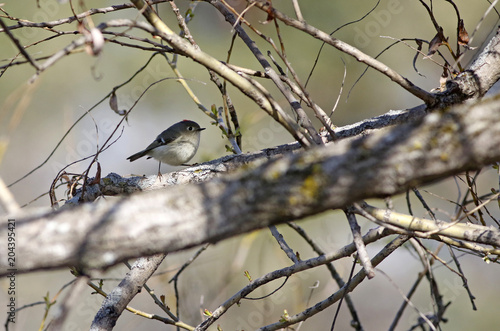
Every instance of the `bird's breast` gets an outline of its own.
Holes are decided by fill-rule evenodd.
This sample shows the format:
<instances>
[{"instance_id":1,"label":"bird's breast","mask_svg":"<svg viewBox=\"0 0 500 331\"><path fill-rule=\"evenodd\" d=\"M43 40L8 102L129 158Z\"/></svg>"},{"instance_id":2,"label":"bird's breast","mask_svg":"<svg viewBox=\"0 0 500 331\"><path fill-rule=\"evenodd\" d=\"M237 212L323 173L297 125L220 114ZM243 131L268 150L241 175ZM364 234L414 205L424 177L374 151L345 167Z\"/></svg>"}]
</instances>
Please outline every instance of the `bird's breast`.
<instances>
[{"instance_id":1,"label":"bird's breast","mask_svg":"<svg viewBox=\"0 0 500 331\"><path fill-rule=\"evenodd\" d=\"M159 146L150 151L148 154L149 155L163 163L176 166L186 163L194 156L197 150L198 145L191 142L177 142Z\"/></svg>"}]
</instances>

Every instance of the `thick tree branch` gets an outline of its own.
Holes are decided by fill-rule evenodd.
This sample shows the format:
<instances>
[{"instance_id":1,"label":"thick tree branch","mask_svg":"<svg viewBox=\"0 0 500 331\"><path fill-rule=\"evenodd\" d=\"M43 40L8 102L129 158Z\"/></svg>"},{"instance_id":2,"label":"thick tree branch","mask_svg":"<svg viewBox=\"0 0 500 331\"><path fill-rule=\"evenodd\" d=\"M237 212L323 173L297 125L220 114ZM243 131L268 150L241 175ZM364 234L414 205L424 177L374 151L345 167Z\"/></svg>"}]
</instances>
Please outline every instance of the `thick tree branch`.
<instances>
[{"instance_id":1,"label":"thick tree branch","mask_svg":"<svg viewBox=\"0 0 500 331\"><path fill-rule=\"evenodd\" d=\"M131 269L117 287L116 287L109 293L95 317L92 323L90 330L95 331L112 330L121 314L128 304L142 288L148 279L151 277L165 257L164 253L150 257L138 259L132 266Z\"/></svg>"},{"instance_id":2,"label":"thick tree branch","mask_svg":"<svg viewBox=\"0 0 500 331\"><path fill-rule=\"evenodd\" d=\"M446 91L437 94L440 101L435 106L439 108L443 108L453 104L459 103L468 99L479 98L485 95L488 90L500 79L500 27L496 33L485 48L481 52L467 70L461 73L454 79L446 82Z\"/></svg>"},{"instance_id":3,"label":"thick tree branch","mask_svg":"<svg viewBox=\"0 0 500 331\"><path fill-rule=\"evenodd\" d=\"M309 216L334 208L342 208L362 199L394 195L414 186L432 182L466 170L476 169L500 160L500 102L494 98L473 104L461 105L452 110L432 113L419 121L378 132L359 139L341 141L326 147L316 148L266 162L246 171L224 176L199 184L190 184L83 205L54 212L28 212L15 215L19 240L27 244L19 247L18 272L75 265L84 268L104 268L129 258L174 251L209 242L214 242L263 227ZM500 237L485 226L483 234L488 234L486 244L500 245ZM0 261L0 270L7 270L6 261ZM6 227L2 227L0 234L5 236Z\"/></svg>"},{"instance_id":4,"label":"thick tree branch","mask_svg":"<svg viewBox=\"0 0 500 331\"><path fill-rule=\"evenodd\" d=\"M470 223L456 223L456 224L445 222L419 218L387 210L376 208L368 205L364 205L363 210L382 222L396 226L402 229L410 229L413 231L417 231L428 234L429 238L441 236L478 243L500 246L500 231L493 227L487 227Z\"/></svg>"},{"instance_id":5,"label":"thick tree branch","mask_svg":"<svg viewBox=\"0 0 500 331\"><path fill-rule=\"evenodd\" d=\"M163 174L163 179L159 182L157 174L145 177L136 177L124 178L115 173L111 173L97 185L88 186L85 192L79 190L71 200L67 201L65 205L77 205L84 201L91 202L101 196L110 196L124 194L129 194L140 191L148 191L160 189L166 186L207 181L225 173L234 171L251 163L262 162L295 152L301 149L300 144L296 142L265 149L257 152L236 155L230 155L195 166L185 170ZM334 129L335 140L338 141L347 138L351 138L395 125L416 121L422 118L426 113L424 105L407 110L393 110L385 114L369 119Z\"/></svg>"}]
</instances>

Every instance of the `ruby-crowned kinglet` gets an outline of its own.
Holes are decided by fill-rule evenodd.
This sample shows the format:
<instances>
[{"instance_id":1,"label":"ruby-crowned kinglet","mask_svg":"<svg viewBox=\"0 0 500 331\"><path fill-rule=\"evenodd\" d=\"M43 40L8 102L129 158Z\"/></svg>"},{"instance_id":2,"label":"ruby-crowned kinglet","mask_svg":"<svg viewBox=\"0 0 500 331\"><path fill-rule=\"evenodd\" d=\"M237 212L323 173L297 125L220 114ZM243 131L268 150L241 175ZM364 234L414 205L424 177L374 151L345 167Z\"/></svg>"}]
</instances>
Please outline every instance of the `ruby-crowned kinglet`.
<instances>
[{"instance_id":1,"label":"ruby-crowned kinglet","mask_svg":"<svg viewBox=\"0 0 500 331\"><path fill-rule=\"evenodd\" d=\"M181 165L187 165L186 163L196 154L200 140L200 132L205 129L200 127L196 122L188 120L184 120L173 125L164 131L145 149L127 158L128 160L133 161L144 156L149 155L148 159L152 157L161 162L159 166L163 163L176 166ZM159 176L160 174L160 168L159 169Z\"/></svg>"}]
</instances>

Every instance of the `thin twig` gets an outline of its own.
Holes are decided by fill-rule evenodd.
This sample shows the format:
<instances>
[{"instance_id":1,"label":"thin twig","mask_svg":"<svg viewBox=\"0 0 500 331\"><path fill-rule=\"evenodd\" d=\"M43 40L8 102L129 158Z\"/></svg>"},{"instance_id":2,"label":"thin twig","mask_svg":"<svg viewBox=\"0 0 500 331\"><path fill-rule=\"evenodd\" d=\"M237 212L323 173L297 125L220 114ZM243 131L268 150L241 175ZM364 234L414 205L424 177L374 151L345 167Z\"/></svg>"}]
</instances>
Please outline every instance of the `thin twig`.
<instances>
[{"instance_id":1,"label":"thin twig","mask_svg":"<svg viewBox=\"0 0 500 331\"><path fill-rule=\"evenodd\" d=\"M92 8L75 16L72 16L65 18L53 21L43 22L32 22L25 19L16 18L8 15L9 20L17 21L17 25L9 26L8 29L12 30L26 27L31 28L31 27L38 28L51 28L60 25L64 24L68 24L95 14L104 14L116 11L130 8L134 8L134 5L130 3L124 3L126 4L115 5L107 7L99 8ZM162 3L169 2L169 0L147 0L152 4ZM0 28L0 32L4 32L4 30ZM2 12L6 13L2 8Z\"/></svg>"},{"instance_id":2,"label":"thin twig","mask_svg":"<svg viewBox=\"0 0 500 331\"><path fill-rule=\"evenodd\" d=\"M309 287L311 289L307 300L305 304L305 306L309 306L309 304L313 295L314 291L314 290L318 288L320 284L320 282L318 279L313 285ZM296 329L296 331L299 331L304 322L303 320L302 322L300 322Z\"/></svg>"},{"instance_id":3,"label":"thin twig","mask_svg":"<svg viewBox=\"0 0 500 331\"><path fill-rule=\"evenodd\" d=\"M346 23L340 26L330 33L329 35L332 36L338 31L349 25L357 23L361 21L373 12L378 6L381 0L378 0L376 4L366 13L360 18ZM307 87L309 82L316 67L319 62L319 59L321 55L323 49L327 42L323 42L320 47L316 56L313 66L309 72L306 82L304 86Z\"/></svg>"},{"instance_id":4,"label":"thin twig","mask_svg":"<svg viewBox=\"0 0 500 331\"><path fill-rule=\"evenodd\" d=\"M342 305L344 298L348 297L348 293L345 290L344 294L340 300L335 313L330 330L330 331L334 331L335 325L336 322L339 315L340 309ZM352 279L356 265L356 261L357 259L356 256L352 262L352 265L348 280L346 284L345 285L346 288L348 288L352 280ZM353 325L358 331L360 326L360 325L355 324ZM371 262L370 260L370 264L371 266Z\"/></svg>"},{"instance_id":5,"label":"thin twig","mask_svg":"<svg viewBox=\"0 0 500 331\"><path fill-rule=\"evenodd\" d=\"M472 307L472 309L476 312L477 308L474 301L476 299L474 295L472 293L468 284L467 278L465 276L462 270L460 263L453 250L449 245L447 245L450 253L453 259L463 283L463 286L466 290L470 300Z\"/></svg>"},{"instance_id":6,"label":"thin twig","mask_svg":"<svg viewBox=\"0 0 500 331\"><path fill-rule=\"evenodd\" d=\"M389 328L388 327L388 331L394 331L405 310L408 305L409 301L413 295L416 291L420 283L424 277L425 276L425 272L419 272L417 278L408 292L403 298L404 298L403 302L400 307L396 313L394 318Z\"/></svg>"},{"instance_id":7,"label":"thin twig","mask_svg":"<svg viewBox=\"0 0 500 331\"><path fill-rule=\"evenodd\" d=\"M342 64L343 62L344 72L340 88L337 98L333 107L332 108L330 115L330 119L332 117L335 110L337 109L341 96L343 92L344 86L346 80L347 72L347 67L345 61L341 57Z\"/></svg>"},{"instance_id":8,"label":"thin twig","mask_svg":"<svg viewBox=\"0 0 500 331\"><path fill-rule=\"evenodd\" d=\"M362 238L360 226L358 224L354 213L348 209L344 209L344 214L345 212L353 237L353 241L355 244L357 249L358 255L359 261L360 259L361 264L365 270L368 278L371 279L375 276L374 268L371 264L370 259Z\"/></svg>"},{"instance_id":9,"label":"thin twig","mask_svg":"<svg viewBox=\"0 0 500 331\"><path fill-rule=\"evenodd\" d=\"M5 25L4 21L0 17L0 25L3 29L3 30L15 45L17 47L20 52L32 66L36 69L37 73L41 70L41 68L25 49L23 45L20 42L11 32L9 28Z\"/></svg>"},{"instance_id":10,"label":"thin twig","mask_svg":"<svg viewBox=\"0 0 500 331\"><path fill-rule=\"evenodd\" d=\"M436 328L434 324L428 319L426 315L421 312L420 311L409 299L403 292L399 286L383 271L377 268L377 270L389 280L390 284L394 286L398 291L408 305L412 307L425 322L426 322L430 329L436 331Z\"/></svg>"},{"instance_id":11,"label":"thin twig","mask_svg":"<svg viewBox=\"0 0 500 331\"><path fill-rule=\"evenodd\" d=\"M293 7L297 18L300 21L304 21L304 19L299 5L298 0L292 0Z\"/></svg>"},{"instance_id":12,"label":"thin twig","mask_svg":"<svg viewBox=\"0 0 500 331\"><path fill-rule=\"evenodd\" d=\"M179 278L182 272L204 251L208 248L209 244L206 244L196 251L196 252L191 258L187 260L177 272L169 281L169 283L174 282L174 291L176 299L176 310L177 318L180 318L180 311L179 307L180 303L180 298L178 288L178 284Z\"/></svg>"},{"instance_id":13,"label":"thin twig","mask_svg":"<svg viewBox=\"0 0 500 331\"><path fill-rule=\"evenodd\" d=\"M428 205L421 194L420 193L417 188L412 188L412 190L421 203L425 210L427 210L428 213L431 218L431 219L436 220L436 216L435 214Z\"/></svg>"},{"instance_id":14,"label":"thin twig","mask_svg":"<svg viewBox=\"0 0 500 331\"><path fill-rule=\"evenodd\" d=\"M270 228L271 233L278 243L280 247L285 253L292 262L297 263L299 262L298 258L294 252L289 246L284 239L281 233L277 230L276 226L272 225L268 227Z\"/></svg>"}]
</instances>

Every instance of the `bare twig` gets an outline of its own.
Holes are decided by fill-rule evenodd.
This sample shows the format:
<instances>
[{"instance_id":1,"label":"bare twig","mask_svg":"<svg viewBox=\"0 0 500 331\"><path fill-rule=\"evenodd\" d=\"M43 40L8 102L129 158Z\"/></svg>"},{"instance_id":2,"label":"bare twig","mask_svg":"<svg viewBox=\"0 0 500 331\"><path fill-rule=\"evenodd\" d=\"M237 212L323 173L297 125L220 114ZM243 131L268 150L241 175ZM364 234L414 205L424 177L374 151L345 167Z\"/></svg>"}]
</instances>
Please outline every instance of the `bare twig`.
<instances>
[{"instance_id":1,"label":"bare twig","mask_svg":"<svg viewBox=\"0 0 500 331\"><path fill-rule=\"evenodd\" d=\"M271 233L278 243L280 247L285 253L288 257L291 260L295 263L298 263L299 261L296 255L292 249L289 246L284 239L281 233L277 230L276 226L272 225L268 227L270 228Z\"/></svg>"},{"instance_id":2,"label":"bare twig","mask_svg":"<svg viewBox=\"0 0 500 331\"><path fill-rule=\"evenodd\" d=\"M350 226L353 237L353 242L355 243L357 250L359 259L369 279L373 278L375 275L374 269L372 265L367 251L362 239L361 230L358 224L354 213L348 209L344 209L344 213L345 213Z\"/></svg>"},{"instance_id":3,"label":"bare twig","mask_svg":"<svg viewBox=\"0 0 500 331\"><path fill-rule=\"evenodd\" d=\"M405 310L408 305L409 301L413 295L416 291L421 282L424 278L426 274L426 270L422 270L424 271L419 272L417 278L414 282L410 289L407 293L403 298L404 298L403 302L400 307L396 313L394 318L389 328L388 327L388 331L394 331Z\"/></svg>"},{"instance_id":4,"label":"bare twig","mask_svg":"<svg viewBox=\"0 0 500 331\"><path fill-rule=\"evenodd\" d=\"M344 74L342 80L340 89L336 100L334 106L333 106L330 114L330 118L332 117L335 110L336 110L343 92L345 82L347 74L347 67L345 62L341 57L342 62L344 66Z\"/></svg>"},{"instance_id":5,"label":"bare twig","mask_svg":"<svg viewBox=\"0 0 500 331\"><path fill-rule=\"evenodd\" d=\"M15 45L20 52L32 66L36 69L37 73L41 70L40 66L36 62L29 54L25 49L23 45L20 42L11 32L9 28L5 25L4 21L0 17L0 25L3 29L3 30L8 36Z\"/></svg>"},{"instance_id":6,"label":"bare twig","mask_svg":"<svg viewBox=\"0 0 500 331\"><path fill-rule=\"evenodd\" d=\"M177 272L172 279L169 280L169 283L173 282L174 284L174 289L176 300L176 310L177 318L180 318L180 311L179 307L180 303L180 298L178 288L178 281L181 274L203 251L205 251L209 244L205 244L199 249L196 252L191 258L187 260Z\"/></svg>"},{"instance_id":7,"label":"bare twig","mask_svg":"<svg viewBox=\"0 0 500 331\"><path fill-rule=\"evenodd\" d=\"M292 0L293 7L297 18L300 21L304 21L304 19L299 5L298 0Z\"/></svg>"},{"instance_id":8,"label":"bare twig","mask_svg":"<svg viewBox=\"0 0 500 331\"><path fill-rule=\"evenodd\" d=\"M410 305L426 323L429 327L432 330L436 331L436 327L435 326L428 318L428 317L423 314L409 299L410 298L406 296L401 289L386 273L379 269L376 269L389 280L390 284L394 286L398 291L403 298L406 304Z\"/></svg>"},{"instance_id":9,"label":"bare twig","mask_svg":"<svg viewBox=\"0 0 500 331\"><path fill-rule=\"evenodd\" d=\"M417 188L412 188L412 190L417 197L420 202L431 218L431 219L436 220L436 216L424 199Z\"/></svg>"},{"instance_id":10,"label":"bare twig","mask_svg":"<svg viewBox=\"0 0 500 331\"><path fill-rule=\"evenodd\" d=\"M448 245L449 252L453 259L455 264L457 267L458 273L463 282L463 286L466 290L470 300L472 307L472 308L476 312L477 308L474 301L476 299L474 295L472 293L468 284L468 281L463 272L459 261L454 252L452 248Z\"/></svg>"},{"instance_id":11,"label":"bare twig","mask_svg":"<svg viewBox=\"0 0 500 331\"><path fill-rule=\"evenodd\" d=\"M340 299L335 312L334 318L333 318L331 326L330 331L334 331L335 329L335 325L341 309L344 298L348 297L348 293L345 290L343 295ZM352 266L348 277L347 283L343 286L341 288L346 287L344 288L348 288L353 278L354 273L357 263L357 257L355 256L352 262ZM352 322L356 323L352 320L351 324L356 330L361 330L361 325L355 324L352 323ZM370 263L371 265L371 260ZM302 320L301 323L303 322Z\"/></svg>"},{"instance_id":12,"label":"bare twig","mask_svg":"<svg viewBox=\"0 0 500 331\"><path fill-rule=\"evenodd\" d=\"M10 20L17 21L17 25L10 26L7 28L11 30L28 27L43 28L52 28L56 26L64 24L68 24L95 14L103 14L130 8L134 8L134 5L130 3L124 3L126 4L115 5L107 7L99 8L93 8L79 14L65 18L53 21L43 22L32 22L25 19L16 18L9 15L8 17ZM168 2L170 0L149 0L150 4L155 4ZM0 29L0 33L4 31L3 29Z\"/></svg>"},{"instance_id":13,"label":"bare twig","mask_svg":"<svg viewBox=\"0 0 500 331\"><path fill-rule=\"evenodd\" d=\"M402 214L387 210L380 209L364 204L363 209L371 215L388 224L411 230L421 232L415 234L424 237L431 237L435 234L441 235L457 239L466 240L479 243L491 244L484 236L485 227L473 224L451 223L423 219ZM497 232L497 230L492 230Z\"/></svg>"},{"instance_id":14,"label":"bare twig","mask_svg":"<svg viewBox=\"0 0 500 331\"><path fill-rule=\"evenodd\" d=\"M493 9L494 10L496 11L496 9L495 7L499 0L494 0L494 1L490 3L490 5L487 10L486 10L477 24L475 28L471 34L470 33L469 43L473 43L472 42L477 32L481 26L485 19ZM462 54L462 58L463 56L465 54Z\"/></svg>"}]
</instances>

